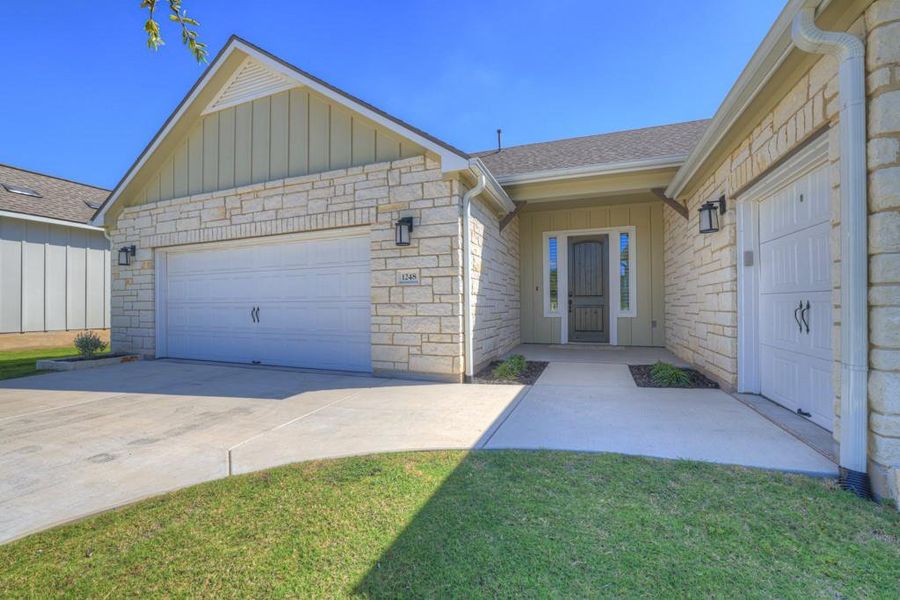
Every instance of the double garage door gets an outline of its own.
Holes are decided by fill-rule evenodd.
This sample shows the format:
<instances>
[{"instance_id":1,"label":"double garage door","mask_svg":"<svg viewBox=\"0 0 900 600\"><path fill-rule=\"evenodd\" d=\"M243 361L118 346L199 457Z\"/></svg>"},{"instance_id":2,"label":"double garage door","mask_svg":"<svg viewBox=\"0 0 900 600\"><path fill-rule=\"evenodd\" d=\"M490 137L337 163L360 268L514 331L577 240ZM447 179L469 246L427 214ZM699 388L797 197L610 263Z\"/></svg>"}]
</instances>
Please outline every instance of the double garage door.
<instances>
[{"instance_id":1,"label":"double garage door","mask_svg":"<svg viewBox=\"0 0 900 600\"><path fill-rule=\"evenodd\" d=\"M832 260L830 251L831 217L830 187L827 168L822 166L776 191L761 202L759 209L760 258L759 263L759 324L761 393L791 410L797 411L828 430L833 429L832 338Z\"/></svg>"},{"instance_id":2,"label":"double garage door","mask_svg":"<svg viewBox=\"0 0 900 600\"><path fill-rule=\"evenodd\" d=\"M227 245L200 245L169 250L159 256L160 301L158 354L166 357L352 371L370 371L370 273L368 233L356 230L340 235L287 238L266 238Z\"/></svg>"}]
</instances>

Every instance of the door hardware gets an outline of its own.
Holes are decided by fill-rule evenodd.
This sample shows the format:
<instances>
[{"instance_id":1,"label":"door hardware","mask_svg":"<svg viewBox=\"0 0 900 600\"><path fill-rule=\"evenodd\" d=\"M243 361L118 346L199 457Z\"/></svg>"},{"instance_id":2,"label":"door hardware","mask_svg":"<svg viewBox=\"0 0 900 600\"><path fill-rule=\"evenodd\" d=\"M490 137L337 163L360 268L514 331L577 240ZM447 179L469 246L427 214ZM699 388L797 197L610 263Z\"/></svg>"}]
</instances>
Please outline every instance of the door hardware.
<instances>
[{"instance_id":1,"label":"door hardware","mask_svg":"<svg viewBox=\"0 0 900 600\"><path fill-rule=\"evenodd\" d=\"M811 417L811 413L809 412L804 411L801 409L799 407L795 413L799 415L807 418Z\"/></svg>"},{"instance_id":2,"label":"door hardware","mask_svg":"<svg viewBox=\"0 0 900 600\"><path fill-rule=\"evenodd\" d=\"M258 305L255 310L256 310L256 318L258 324L260 321L260 308Z\"/></svg>"},{"instance_id":3,"label":"door hardware","mask_svg":"<svg viewBox=\"0 0 900 600\"><path fill-rule=\"evenodd\" d=\"M797 308L794 309L794 315L795 321L797 324L799 330L802 334L803 328L798 317L798 311L802 311L803 305L802 301L801 299L800 304Z\"/></svg>"},{"instance_id":4,"label":"door hardware","mask_svg":"<svg viewBox=\"0 0 900 600\"><path fill-rule=\"evenodd\" d=\"M251 321L255 323L256 322L255 311L255 307L251 307L250 311Z\"/></svg>"},{"instance_id":5,"label":"door hardware","mask_svg":"<svg viewBox=\"0 0 900 600\"><path fill-rule=\"evenodd\" d=\"M810 330L808 321L806 316L810 310L810 302L807 300L805 308L800 312L800 316L804 324L806 329L806 333L808 334ZM802 307L802 300L801 305Z\"/></svg>"}]
</instances>

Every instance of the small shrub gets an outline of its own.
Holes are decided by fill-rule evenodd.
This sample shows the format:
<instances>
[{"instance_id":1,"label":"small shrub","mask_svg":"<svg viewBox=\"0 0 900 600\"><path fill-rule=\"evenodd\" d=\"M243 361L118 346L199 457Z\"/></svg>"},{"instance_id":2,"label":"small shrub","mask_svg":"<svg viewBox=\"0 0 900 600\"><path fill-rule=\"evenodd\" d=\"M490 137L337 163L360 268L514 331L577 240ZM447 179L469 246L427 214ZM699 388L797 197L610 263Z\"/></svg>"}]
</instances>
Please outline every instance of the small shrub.
<instances>
[{"instance_id":1,"label":"small shrub","mask_svg":"<svg viewBox=\"0 0 900 600\"><path fill-rule=\"evenodd\" d=\"M667 387L686 387L690 385L690 375L682 369L668 363L658 361L652 367L650 373L651 378L656 385Z\"/></svg>"},{"instance_id":2,"label":"small shrub","mask_svg":"<svg viewBox=\"0 0 900 600\"><path fill-rule=\"evenodd\" d=\"M524 355L512 355L496 367L493 371L493 375L499 379L515 379L524 372L526 365L526 361Z\"/></svg>"},{"instance_id":3,"label":"small shrub","mask_svg":"<svg viewBox=\"0 0 900 600\"><path fill-rule=\"evenodd\" d=\"M83 358L92 358L96 353L101 352L107 347L107 343L102 340L99 335L91 331L85 331L77 335L74 339L74 344Z\"/></svg>"}]
</instances>

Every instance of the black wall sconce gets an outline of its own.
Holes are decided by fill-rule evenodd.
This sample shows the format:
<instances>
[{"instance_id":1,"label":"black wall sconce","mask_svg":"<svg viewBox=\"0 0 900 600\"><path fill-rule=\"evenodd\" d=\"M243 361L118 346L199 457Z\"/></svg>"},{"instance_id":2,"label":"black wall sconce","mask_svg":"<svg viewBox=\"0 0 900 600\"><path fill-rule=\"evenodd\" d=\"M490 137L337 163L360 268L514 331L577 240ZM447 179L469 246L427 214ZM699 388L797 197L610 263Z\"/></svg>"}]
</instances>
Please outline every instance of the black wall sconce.
<instances>
[{"instance_id":1,"label":"black wall sconce","mask_svg":"<svg viewBox=\"0 0 900 600\"><path fill-rule=\"evenodd\" d=\"M724 194L717 200L709 201L702 205L699 210L699 231L701 234L712 233L719 231L719 214L724 214L726 211L726 199Z\"/></svg>"},{"instance_id":2,"label":"black wall sconce","mask_svg":"<svg viewBox=\"0 0 900 600\"><path fill-rule=\"evenodd\" d=\"M410 246L410 235L413 229L413 217L405 217L398 220L395 224L395 244L398 246Z\"/></svg>"},{"instance_id":3,"label":"black wall sconce","mask_svg":"<svg viewBox=\"0 0 900 600\"><path fill-rule=\"evenodd\" d=\"M125 246L119 249L118 254L118 266L129 266L132 262L132 260L136 253L136 248L135 244L130 246Z\"/></svg>"}]
</instances>

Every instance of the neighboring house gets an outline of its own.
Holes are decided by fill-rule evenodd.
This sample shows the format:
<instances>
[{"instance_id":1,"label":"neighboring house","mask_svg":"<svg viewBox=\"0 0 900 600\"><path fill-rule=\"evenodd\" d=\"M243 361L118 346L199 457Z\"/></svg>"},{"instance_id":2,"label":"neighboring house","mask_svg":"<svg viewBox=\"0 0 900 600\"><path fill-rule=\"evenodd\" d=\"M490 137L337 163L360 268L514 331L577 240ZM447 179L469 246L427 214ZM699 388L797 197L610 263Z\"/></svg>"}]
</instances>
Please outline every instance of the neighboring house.
<instances>
[{"instance_id":1,"label":"neighboring house","mask_svg":"<svg viewBox=\"0 0 900 600\"><path fill-rule=\"evenodd\" d=\"M0 164L0 349L29 346L56 345L64 343L78 331L86 329L107 329L109 325L110 267L109 244L102 229L87 223L109 194L107 190Z\"/></svg>"},{"instance_id":2,"label":"neighboring house","mask_svg":"<svg viewBox=\"0 0 900 600\"><path fill-rule=\"evenodd\" d=\"M113 348L156 356L274 364L459 381L522 342L665 346L730 387L766 395L833 432L840 445L844 484L861 492L870 477L878 494L891 495L900 459L900 205L898 190L900 4L889 0L848 2L790 1L713 119L518 147L469 155L237 38L232 38L98 211L93 223L109 228L115 249L137 247L127 266L113 266ZM813 23L856 36L820 34ZM867 76L868 96L852 86Z\"/></svg>"}]
</instances>

